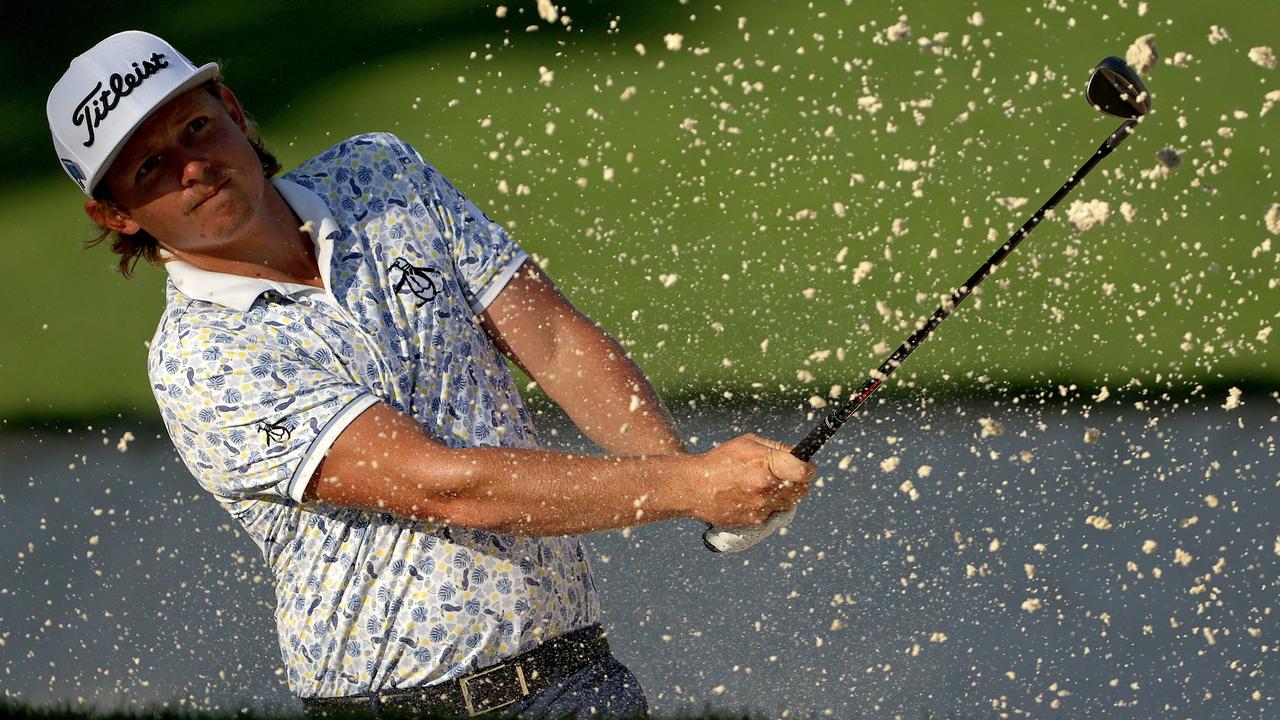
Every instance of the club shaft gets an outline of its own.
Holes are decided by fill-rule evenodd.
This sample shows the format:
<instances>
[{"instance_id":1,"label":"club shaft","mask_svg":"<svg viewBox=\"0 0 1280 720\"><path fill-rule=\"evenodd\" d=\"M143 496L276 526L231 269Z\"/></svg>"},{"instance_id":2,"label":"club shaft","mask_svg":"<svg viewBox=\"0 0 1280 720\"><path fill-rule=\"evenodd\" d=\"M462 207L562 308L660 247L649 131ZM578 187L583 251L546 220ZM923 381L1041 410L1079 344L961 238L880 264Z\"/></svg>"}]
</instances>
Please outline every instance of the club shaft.
<instances>
[{"instance_id":1,"label":"club shaft","mask_svg":"<svg viewBox=\"0 0 1280 720\"><path fill-rule=\"evenodd\" d=\"M808 461L893 373L905 361L978 285L997 269L1004 260L1062 199L1066 197L1090 171L1132 133L1137 124L1137 120L1126 120L1068 180L1052 197L1046 202L961 286L953 291L925 323L915 330L906 341L895 350L864 383L858 391L828 413L793 449L792 454L801 460Z\"/></svg>"}]
</instances>

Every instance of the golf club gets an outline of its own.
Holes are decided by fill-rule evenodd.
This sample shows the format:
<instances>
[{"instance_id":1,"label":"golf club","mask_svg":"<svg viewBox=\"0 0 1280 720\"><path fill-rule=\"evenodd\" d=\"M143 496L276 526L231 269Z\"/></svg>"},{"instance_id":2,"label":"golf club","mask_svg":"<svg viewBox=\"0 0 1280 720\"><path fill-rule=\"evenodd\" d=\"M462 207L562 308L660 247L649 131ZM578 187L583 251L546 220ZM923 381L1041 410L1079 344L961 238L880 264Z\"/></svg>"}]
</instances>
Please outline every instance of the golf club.
<instances>
[{"instance_id":1,"label":"golf club","mask_svg":"<svg viewBox=\"0 0 1280 720\"><path fill-rule=\"evenodd\" d=\"M1095 66L1086 89L1086 99L1097 111L1125 120L1108 137L1091 157L960 287L953 290L927 321L921 326L874 371L857 392L826 415L790 452L796 457L807 462L836 432L984 279L995 271L1004 260L1062 199L1104 158L1131 134L1150 109L1150 96L1136 72L1121 58L1110 55ZM775 530L789 523L794 514L793 508L772 514L763 524L733 528L708 527L703 536L704 545L713 552L730 553L742 551L761 541Z\"/></svg>"}]
</instances>

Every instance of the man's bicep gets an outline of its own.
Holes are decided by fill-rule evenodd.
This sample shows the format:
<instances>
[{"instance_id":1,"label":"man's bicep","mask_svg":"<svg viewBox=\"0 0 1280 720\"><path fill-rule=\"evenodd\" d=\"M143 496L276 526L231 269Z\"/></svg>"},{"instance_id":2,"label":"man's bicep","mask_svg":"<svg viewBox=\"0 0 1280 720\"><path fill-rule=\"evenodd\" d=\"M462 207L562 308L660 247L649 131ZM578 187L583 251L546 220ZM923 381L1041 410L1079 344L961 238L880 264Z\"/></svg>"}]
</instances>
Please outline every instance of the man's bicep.
<instances>
[{"instance_id":1,"label":"man's bicep","mask_svg":"<svg viewBox=\"0 0 1280 720\"><path fill-rule=\"evenodd\" d=\"M379 510L414 518L443 517L443 507L440 500L448 496L451 489L441 453L448 450L430 436L415 420L380 401L370 406L348 424L334 441L310 480L303 496L303 502L318 501L339 506Z\"/></svg>"}]
</instances>

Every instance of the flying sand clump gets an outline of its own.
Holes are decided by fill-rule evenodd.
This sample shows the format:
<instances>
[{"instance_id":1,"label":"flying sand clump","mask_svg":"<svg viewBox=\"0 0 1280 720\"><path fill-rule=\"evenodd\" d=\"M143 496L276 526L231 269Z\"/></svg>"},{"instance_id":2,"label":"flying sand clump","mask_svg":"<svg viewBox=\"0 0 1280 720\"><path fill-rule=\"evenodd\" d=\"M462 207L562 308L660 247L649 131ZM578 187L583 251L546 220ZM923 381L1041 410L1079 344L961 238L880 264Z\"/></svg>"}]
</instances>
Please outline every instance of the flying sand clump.
<instances>
[{"instance_id":1,"label":"flying sand clump","mask_svg":"<svg viewBox=\"0 0 1280 720\"><path fill-rule=\"evenodd\" d=\"M903 42L911 38L911 27L906 23L907 17L902 15L897 23L887 28L886 31L888 40L892 42Z\"/></svg>"},{"instance_id":2,"label":"flying sand clump","mask_svg":"<svg viewBox=\"0 0 1280 720\"><path fill-rule=\"evenodd\" d=\"M1264 222L1267 229L1270 233L1280 235L1280 203L1271 203L1266 208L1264 215Z\"/></svg>"},{"instance_id":3,"label":"flying sand clump","mask_svg":"<svg viewBox=\"0 0 1280 720\"><path fill-rule=\"evenodd\" d=\"M1096 199L1086 201L1076 200L1067 208L1067 222L1078 232L1082 233L1102 224L1109 218L1111 212L1109 203Z\"/></svg>"},{"instance_id":4,"label":"flying sand clump","mask_svg":"<svg viewBox=\"0 0 1280 720\"><path fill-rule=\"evenodd\" d=\"M874 266L870 261L863 260L859 262L858 266L854 269L852 281L854 285L860 284L870 273Z\"/></svg>"},{"instance_id":5,"label":"flying sand clump","mask_svg":"<svg viewBox=\"0 0 1280 720\"><path fill-rule=\"evenodd\" d=\"M555 5L549 0L537 0L537 10L540 17L547 23L556 23L559 14Z\"/></svg>"},{"instance_id":6,"label":"flying sand clump","mask_svg":"<svg viewBox=\"0 0 1280 720\"><path fill-rule=\"evenodd\" d=\"M1273 90L1268 92L1264 96L1264 102L1259 112L1259 117L1265 116L1277 103L1280 103L1280 90Z\"/></svg>"},{"instance_id":7,"label":"flying sand clump","mask_svg":"<svg viewBox=\"0 0 1280 720\"><path fill-rule=\"evenodd\" d=\"M1276 69L1277 61L1274 50L1269 46L1260 46L1249 49L1248 53L1249 59L1257 65L1263 68L1270 70Z\"/></svg>"},{"instance_id":8,"label":"flying sand clump","mask_svg":"<svg viewBox=\"0 0 1280 720\"><path fill-rule=\"evenodd\" d=\"M1241 399L1242 395L1242 391L1236 387L1230 387L1226 400L1222 406L1223 409L1232 410L1239 408L1243 404Z\"/></svg>"},{"instance_id":9,"label":"flying sand clump","mask_svg":"<svg viewBox=\"0 0 1280 720\"><path fill-rule=\"evenodd\" d=\"M1155 44L1155 34L1147 34L1136 39L1126 51L1125 60L1135 70L1141 74L1150 70L1155 64L1159 56Z\"/></svg>"},{"instance_id":10,"label":"flying sand clump","mask_svg":"<svg viewBox=\"0 0 1280 720\"><path fill-rule=\"evenodd\" d=\"M1004 427L1000 422L992 418L979 418L980 432L980 438L997 437L1004 434Z\"/></svg>"}]
</instances>

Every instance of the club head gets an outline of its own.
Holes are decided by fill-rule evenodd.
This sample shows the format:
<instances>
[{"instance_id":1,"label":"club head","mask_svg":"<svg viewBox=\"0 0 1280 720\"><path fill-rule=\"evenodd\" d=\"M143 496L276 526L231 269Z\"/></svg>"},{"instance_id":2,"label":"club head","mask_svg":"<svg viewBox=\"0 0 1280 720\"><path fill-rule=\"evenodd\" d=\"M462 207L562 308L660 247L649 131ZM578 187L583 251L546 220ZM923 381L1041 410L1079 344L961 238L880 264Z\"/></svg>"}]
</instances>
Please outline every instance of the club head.
<instances>
[{"instance_id":1,"label":"club head","mask_svg":"<svg viewBox=\"0 0 1280 720\"><path fill-rule=\"evenodd\" d=\"M1135 119L1144 116L1150 109L1150 96L1138 75L1123 59L1111 55L1098 63L1091 76L1086 91L1086 98L1095 109L1111 116L1128 119Z\"/></svg>"}]
</instances>

